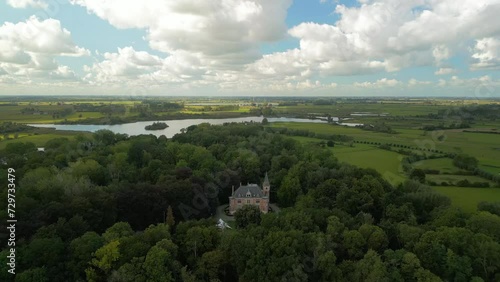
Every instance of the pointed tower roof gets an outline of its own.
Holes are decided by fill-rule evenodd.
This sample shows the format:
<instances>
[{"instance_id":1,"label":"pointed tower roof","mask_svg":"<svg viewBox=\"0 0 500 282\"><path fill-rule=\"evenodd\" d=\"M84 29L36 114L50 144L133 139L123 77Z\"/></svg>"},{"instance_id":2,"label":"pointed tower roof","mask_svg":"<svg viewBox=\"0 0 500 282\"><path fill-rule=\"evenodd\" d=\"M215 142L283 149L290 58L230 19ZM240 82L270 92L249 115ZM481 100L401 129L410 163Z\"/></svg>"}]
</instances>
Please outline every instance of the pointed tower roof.
<instances>
[{"instance_id":1,"label":"pointed tower roof","mask_svg":"<svg viewBox=\"0 0 500 282\"><path fill-rule=\"evenodd\" d=\"M263 186L270 185L267 172L266 171L265 178L263 184Z\"/></svg>"}]
</instances>

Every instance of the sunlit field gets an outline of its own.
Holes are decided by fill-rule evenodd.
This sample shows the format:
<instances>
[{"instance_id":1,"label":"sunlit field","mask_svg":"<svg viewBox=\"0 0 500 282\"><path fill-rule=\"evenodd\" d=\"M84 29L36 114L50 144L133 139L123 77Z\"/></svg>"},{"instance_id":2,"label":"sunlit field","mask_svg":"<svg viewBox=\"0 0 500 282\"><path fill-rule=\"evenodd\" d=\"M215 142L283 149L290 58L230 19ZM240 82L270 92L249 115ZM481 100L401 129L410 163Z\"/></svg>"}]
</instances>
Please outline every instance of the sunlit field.
<instances>
[{"instance_id":1,"label":"sunlit field","mask_svg":"<svg viewBox=\"0 0 500 282\"><path fill-rule=\"evenodd\" d=\"M446 187L438 186L432 188L433 189L447 196L452 200L452 204L463 209L464 211L472 212L476 211L477 204L483 201L490 202L500 202L500 189L496 188L474 188L456 187L448 186Z\"/></svg>"}]
</instances>

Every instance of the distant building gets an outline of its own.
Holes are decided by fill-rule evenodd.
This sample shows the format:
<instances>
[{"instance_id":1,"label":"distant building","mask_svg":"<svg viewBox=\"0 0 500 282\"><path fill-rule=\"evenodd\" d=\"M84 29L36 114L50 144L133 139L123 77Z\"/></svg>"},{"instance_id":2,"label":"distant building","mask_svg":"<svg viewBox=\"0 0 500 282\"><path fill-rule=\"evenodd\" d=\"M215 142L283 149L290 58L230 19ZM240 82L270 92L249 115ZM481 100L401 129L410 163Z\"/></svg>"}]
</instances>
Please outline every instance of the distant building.
<instances>
[{"instance_id":1,"label":"distant building","mask_svg":"<svg viewBox=\"0 0 500 282\"><path fill-rule=\"evenodd\" d=\"M266 173L264 181L262 185L262 189L256 184L252 184L242 185L235 191L233 186L232 194L229 198L229 203L230 207L229 210L230 214L234 214L238 209L245 205L253 205L258 206L262 213L267 213L269 209L269 201L270 185L267 173Z\"/></svg>"}]
</instances>

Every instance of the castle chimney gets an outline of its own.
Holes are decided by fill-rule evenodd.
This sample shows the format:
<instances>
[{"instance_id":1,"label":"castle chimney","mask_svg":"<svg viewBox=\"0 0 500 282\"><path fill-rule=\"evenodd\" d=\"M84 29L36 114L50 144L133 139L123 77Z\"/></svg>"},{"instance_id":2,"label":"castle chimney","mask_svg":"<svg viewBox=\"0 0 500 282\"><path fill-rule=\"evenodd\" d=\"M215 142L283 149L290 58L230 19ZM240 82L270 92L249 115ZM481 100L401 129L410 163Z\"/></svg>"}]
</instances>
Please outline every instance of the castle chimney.
<instances>
[{"instance_id":1,"label":"castle chimney","mask_svg":"<svg viewBox=\"0 0 500 282\"><path fill-rule=\"evenodd\" d=\"M233 197L234 193L234 185L232 185L232 194L231 194Z\"/></svg>"}]
</instances>

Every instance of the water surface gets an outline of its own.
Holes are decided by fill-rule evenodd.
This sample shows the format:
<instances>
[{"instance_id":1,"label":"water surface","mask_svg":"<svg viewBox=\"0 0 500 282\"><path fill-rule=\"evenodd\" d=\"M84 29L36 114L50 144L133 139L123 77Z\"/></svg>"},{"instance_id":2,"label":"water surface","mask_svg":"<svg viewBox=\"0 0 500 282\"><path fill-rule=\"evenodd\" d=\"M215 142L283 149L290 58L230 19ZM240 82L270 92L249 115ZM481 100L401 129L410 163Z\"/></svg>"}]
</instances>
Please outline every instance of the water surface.
<instances>
[{"instance_id":1,"label":"water surface","mask_svg":"<svg viewBox=\"0 0 500 282\"><path fill-rule=\"evenodd\" d=\"M254 117L231 118L215 119L191 119L169 120L159 120L166 123L170 126L162 130L155 130L151 131L145 130L145 126L151 124L156 121L145 121L130 123L111 125L98 125L76 124L28 124L31 126L45 128L55 128L56 130L79 131L83 131L94 132L103 129L107 129L112 131L115 133L127 134L130 136L145 134L152 134L156 136L164 135L168 138L172 137L176 134L181 132L181 129L184 129L192 125L197 125L203 123L209 123L215 125L220 125L226 123L235 122L239 123L244 122L262 122L263 118L262 116L256 116ZM268 118L268 122L296 122L319 123L327 123L326 121L317 119L311 119L291 118L282 117L278 118ZM339 119L333 118L334 122Z\"/></svg>"}]
</instances>

